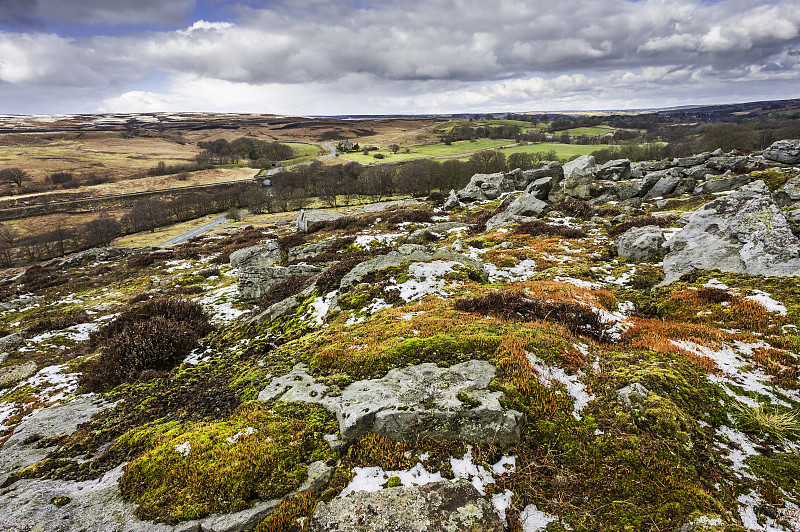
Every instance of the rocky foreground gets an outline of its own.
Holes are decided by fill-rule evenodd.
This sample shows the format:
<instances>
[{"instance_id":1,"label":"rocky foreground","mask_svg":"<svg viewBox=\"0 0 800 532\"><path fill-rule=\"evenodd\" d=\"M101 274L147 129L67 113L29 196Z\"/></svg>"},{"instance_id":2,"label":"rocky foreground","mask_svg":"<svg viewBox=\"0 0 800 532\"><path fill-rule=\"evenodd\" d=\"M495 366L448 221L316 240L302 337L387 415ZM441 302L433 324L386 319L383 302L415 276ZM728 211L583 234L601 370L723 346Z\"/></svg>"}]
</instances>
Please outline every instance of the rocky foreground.
<instances>
[{"instance_id":1,"label":"rocky foreground","mask_svg":"<svg viewBox=\"0 0 800 532\"><path fill-rule=\"evenodd\" d=\"M758 157L715 152L649 164L617 160L598 166L591 157L503 174L475 175L467 186L444 197L370 205L346 216L301 211L295 227L271 226L200 238L173 249L97 249L5 277L0 289L0 530L173 531L450 531L463 530L800 531L800 142L781 140Z\"/></svg>"}]
</instances>

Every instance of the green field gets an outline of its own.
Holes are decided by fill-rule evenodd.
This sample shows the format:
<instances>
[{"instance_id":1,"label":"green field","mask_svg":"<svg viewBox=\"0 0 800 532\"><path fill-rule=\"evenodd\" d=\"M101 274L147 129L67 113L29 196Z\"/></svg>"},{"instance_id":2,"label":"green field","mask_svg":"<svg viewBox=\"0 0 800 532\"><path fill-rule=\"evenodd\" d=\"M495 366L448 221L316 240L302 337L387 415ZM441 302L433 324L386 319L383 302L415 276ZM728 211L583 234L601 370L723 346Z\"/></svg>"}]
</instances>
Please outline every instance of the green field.
<instances>
[{"instance_id":1,"label":"green field","mask_svg":"<svg viewBox=\"0 0 800 532\"><path fill-rule=\"evenodd\" d=\"M594 126L590 127L584 127L574 128L563 131L557 133L562 133L566 132L571 136L601 136L606 134L615 132L618 129L607 126Z\"/></svg>"},{"instance_id":2,"label":"green field","mask_svg":"<svg viewBox=\"0 0 800 532\"><path fill-rule=\"evenodd\" d=\"M542 153L554 150L559 159L568 159L575 155L588 155L601 147L594 145L584 145L553 143L540 143L514 147L499 150L507 156L513 153Z\"/></svg>"},{"instance_id":3,"label":"green field","mask_svg":"<svg viewBox=\"0 0 800 532\"><path fill-rule=\"evenodd\" d=\"M385 149L370 151L368 155L358 152L342 154L341 158L367 165L372 164L399 162L417 159L444 156L455 156L498 147L513 144L511 140L493 140L484 139L471 141L461 141L453 142L450 146L440 143L403 146L397 154L392 154L389 150ZM377 153L384 155L384 159L377 159L372 156ZM407 148L410 153L404 153Z\"/></svg>"},{"instance_id":4,"label":"green field","mask_svg":"<svg viewBox=\"0 0 800 532\"><path fill-rule=\"evenodd\" d=\"M294 157L288 160L282 161L284 165L289 166L310 161L324 154L325 150L318 145L305 143L293 142L283 143L289 145L293 151Z\"/></svg>"}]
</instances>

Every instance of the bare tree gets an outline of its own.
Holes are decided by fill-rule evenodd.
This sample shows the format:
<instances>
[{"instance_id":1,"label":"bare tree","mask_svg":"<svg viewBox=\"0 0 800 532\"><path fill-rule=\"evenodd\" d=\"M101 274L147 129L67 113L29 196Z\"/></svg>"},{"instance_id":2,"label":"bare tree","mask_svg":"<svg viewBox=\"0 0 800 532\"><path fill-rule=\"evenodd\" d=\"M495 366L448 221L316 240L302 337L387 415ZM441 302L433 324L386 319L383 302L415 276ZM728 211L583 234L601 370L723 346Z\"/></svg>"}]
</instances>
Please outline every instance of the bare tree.
<instances>
[{"instance_id":1,"label":"bare tree","mask_svg":"<svg viewBox=\"0 0 800 532\"><path fill-rule=\"evenodd\" d=\"M14 184L21 188L23 182L30 180L29 174L25 171L19 168L14 167L12 168L7 168L0 170L0 181L9 184Z\"/></svg>"},{"instance_id":2,"label":"bare tree","mask_svg":"<svg viewBox=\"0 0 800 532\"><path fill-rule=\"evenodd\" d=\"M481 173L488 174L492 173L503 172L507 170L506 161L506 157L502 152L491 150L484 150L474 154L469 158L469 162L475 173Z\"/></svg>"}]
</instances>

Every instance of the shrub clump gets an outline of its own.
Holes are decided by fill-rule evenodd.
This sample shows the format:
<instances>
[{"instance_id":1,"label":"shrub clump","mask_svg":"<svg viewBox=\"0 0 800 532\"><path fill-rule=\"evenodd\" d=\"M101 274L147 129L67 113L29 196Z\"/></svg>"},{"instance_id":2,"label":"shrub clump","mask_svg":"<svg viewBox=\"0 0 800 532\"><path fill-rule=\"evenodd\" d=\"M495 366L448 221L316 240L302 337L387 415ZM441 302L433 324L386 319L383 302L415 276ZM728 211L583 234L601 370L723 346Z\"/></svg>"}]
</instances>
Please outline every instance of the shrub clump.
<instances>
[{"instance_id":1,"label":"shrub clump","mask_svg":"<svg viewBox=\"0 0 800 532\"><path fill-rule=\"evenodd\" d=\"M600 340L606 340L607 334L598 314L588 307L576 302L566 301L549 301L530 297L520 291L510 292L491 292L483 296L459 299L455 301L453 305L456 310L496 315L508 319L520 321L544 320L558 322L575 334L582 334Z\"/></svg>"},{"instance_id":2,"label":"shrub clump","mask_svg":"<svg viewBox=\"0 0 800 532\"><path fill-rule=\"evenodd\" d=\"M260 298L258 303L260 307L267 308L274 304L299 293L312 284L314 276L298 276L288 278L274 285Z\"/></svg>"},{"instance_id":3,"label":"shrub clump","mask_svg":"<svg viewBox=\"0 0 800 532\"><path fill-rule=\"evenodd\" d=\"M136 307L125 312L90 337L90 347L101 350L100 356L89 364L81 377L81 384L91 391L105 391L123 382L146 378L161 372L171 370L198 345L198 341L212 329L207 315L200 304L175 298L155 298L147 301Z\"/></svg>"},{"instance_id":4,"label":"shrub clump","mask_svg":"<svg viewBox=\"0 0 800 532\"><path fill-rule=\"evenodd\" d=\"M596 214L597 210L594 206L587 202L577 199L570 199L564 201L558 202L551 205L552 210L561 212L570 216L584 220L589 220Z\"/></svg>"},{"instance_id":5,"label":"shrub clump","mask_svg":"<svg viewBox=\"0 0 800 532\"><path fill-rule=\"evenodd\" d=\"M551 225L539 220L533 220L533 221L522 223L513 231L518 234L525 234L535 236L561 236L567 238L582 238L586 236L586 232L580 229L570 227L561 225Z\"/></svg>"},{"instance_id":6,"label":"shrub clump","mask_svg":"<svg viewBox=\"0 0 800 532\"><path fill-rule=\"evenodd\" d=\"M611 227L607 229L608 234L613 237L620 235L630 229L637 227L642 227L652 225L656 225L660 227L669 227L675 219L675 216L658 217L649 215L636 217L630 220Z\"/></svg>"},{"instance_id":7,"label":"shrub clump","mask_svg":"<svg viewBox=\"0 0 800 532\"><path fill-rule=\"evenodd\" d=\"M432 221L432 213L430 210L416 209L399 209L386 217L387 225L391 228L395 228L402 223L426 223Z\"/></svg>"},{"instance_id":8,"label":"shrub clump","mask_svg":"<svg viewBox=\"0 0 800 532\"><path fill-rule=\"evenodd\" d=\"M333 220L313 222L307 229L306 234L310 234L324 230L344 230L353 231L365 228L373 224L377 219L379 215L373 214L368 215L350 216L344 216Z\"/></svg>"}]
</instances>

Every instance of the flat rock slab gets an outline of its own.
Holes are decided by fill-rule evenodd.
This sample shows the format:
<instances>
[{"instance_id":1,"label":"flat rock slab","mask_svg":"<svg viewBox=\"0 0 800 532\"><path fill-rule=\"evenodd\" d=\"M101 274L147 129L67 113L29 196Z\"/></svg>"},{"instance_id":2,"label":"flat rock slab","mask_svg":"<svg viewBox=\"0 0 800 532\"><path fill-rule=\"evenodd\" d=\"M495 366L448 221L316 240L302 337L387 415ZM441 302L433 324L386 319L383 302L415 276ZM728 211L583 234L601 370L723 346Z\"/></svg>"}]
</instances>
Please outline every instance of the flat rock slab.
<instances>
[{"instance_id":1,"label":"flat rock slab","mask_svg":"<svg viewBox=\"0 0 800 532\"><path fill-rule=\"evenodd\" d=\"M685 227L664 244L670 250L664 260L665 284L677 280L683 273L696 269L718 269L722 271L752 275L796 277L800 275L800 243L793 234L782 212L773 200L769 190L763 181L755 181L733 193L710 202L693 213Z\"/></svg>"},{"instance_id":2,"label":"flat rock slab","mask_svg":"<svg viewBox=\"0 0 800 532\"><path fill-rule=\"evenodd\" d=\"M311 519L311 531L319 532L502 532L504 528L502 522L488 501L482 498L474 486L465 480L455 482L443 481L420 486L400 487L384 489L377 492L356 492L344 498L332 500L329 504L319 503Z\"/></svg>"},{"instance_id":3,"label":"flat rock slab","mask_svg":"<svg viewBox=\"0 0 800 532\"><path fill-rule=\"evenodd\" d=\"M80 424L90 420L94 414L113 405L94 397L83 396L73 400L53 406L40 408L18 426L0 450L0 485L10 473L31 465L45 458L52 448L37 448L37 444L40 440L64 434L72 434Z\"/></svg>"},{"instance_id":4,"label":"flat rock slab","mask_svg":"<svg viewBox=\"0 0 800 532\"><path fill-rule=\"evenodd\" d=\"M307 372L305 366L299 364L288 374L275 379L259 395L259 400L266 401L273 399L321 404L337 415L341 435L346 439L353 439L369 432L375 432L396 439L407 438L409 434L422 434L427 436L478 442L494 442L502 447L512 445L518 441L524 417L522 413L512 410L505 410L500 403L503 392L489 392L488 386L497 371L489 362L473 360L446 368L441 368L432 363L428 363L392 370L384 378L356 382L347 387L338 396L327 396L327 386L315 381ZM464 392L473 400L469 406L457 398L459 392Z\"/></svg>"},{"instance_id":5,"label":"flat rock slab","mask_svg":"<svg viewBox=\"0 0 800 532\"><path fill-rule=\"evenodd\" d=\"M4 386L21 380L31 376L36 372L37 367L35 362L30 361L25 363L0 368L0 386Z\"/></svg>"}]
</instances>

